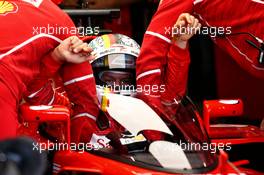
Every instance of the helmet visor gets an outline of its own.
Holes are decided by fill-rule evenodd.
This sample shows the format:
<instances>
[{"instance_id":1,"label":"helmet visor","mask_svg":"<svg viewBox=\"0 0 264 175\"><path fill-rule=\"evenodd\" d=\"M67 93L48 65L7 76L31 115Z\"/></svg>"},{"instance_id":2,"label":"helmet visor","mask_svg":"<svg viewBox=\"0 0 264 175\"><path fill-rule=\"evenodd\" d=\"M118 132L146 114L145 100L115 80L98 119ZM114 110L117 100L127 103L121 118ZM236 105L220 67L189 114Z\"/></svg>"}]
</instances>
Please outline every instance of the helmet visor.
<instances>
[{"instance_id":1,"label":"helmet visor","mask_svg":"<svg viewBox=\"0 0 264 175\"><path fill-rule=\"evenodd\" d=\"M135 80L134 82L135 77L132 72L125 71L121 71L109 70L108 71L104 71L100 72L98 76L100 80L101 81L107 85L110 86L125 86L125 85L129 86L130 85L134 85Z\"/></svg>"}]
</instances>

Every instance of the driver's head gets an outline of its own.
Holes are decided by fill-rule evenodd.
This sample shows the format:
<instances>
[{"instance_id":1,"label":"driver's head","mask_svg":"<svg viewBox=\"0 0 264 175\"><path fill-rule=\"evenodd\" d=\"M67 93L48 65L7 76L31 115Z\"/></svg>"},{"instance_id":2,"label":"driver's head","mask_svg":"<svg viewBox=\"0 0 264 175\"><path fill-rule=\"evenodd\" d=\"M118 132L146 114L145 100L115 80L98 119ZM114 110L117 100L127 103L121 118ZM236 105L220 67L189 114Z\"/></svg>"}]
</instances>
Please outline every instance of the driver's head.
<instances>
[{"instance_id":1,"label":"driver's head","mask_svg":"<svg viewBox=\"0 0 264 175\"><path fill-rule=\"evenodd\" d=\"M93 48L96 58L92 61L92 65L96 82L98 86L110 88L112 91L120 93L129 95L136 87L136 78L135 74L136 74L135 70L136 66L136 59L139 53L140 47L134 40L124 35L118 34L109 34L98 37L90 42L89 46Z\"/></svg>"}]
</instances>

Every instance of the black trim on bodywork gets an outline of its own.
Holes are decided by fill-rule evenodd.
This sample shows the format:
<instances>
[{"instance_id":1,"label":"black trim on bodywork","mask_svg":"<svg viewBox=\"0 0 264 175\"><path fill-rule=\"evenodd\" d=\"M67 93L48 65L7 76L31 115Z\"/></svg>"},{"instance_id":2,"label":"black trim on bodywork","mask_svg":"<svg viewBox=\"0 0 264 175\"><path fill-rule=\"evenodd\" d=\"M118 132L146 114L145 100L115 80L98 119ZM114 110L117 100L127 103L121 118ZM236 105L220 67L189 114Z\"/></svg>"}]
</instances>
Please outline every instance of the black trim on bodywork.
<instances>
[{"instance_id":1,"label":"black trim on bodywork","mask_svg":"<svg viewBox=\"0 0 264 175\"><path fill-rule=\"evenodd\" d=\"M191 174L196 174L207 173L212 170L213 170L217 167L218 163L218 159L214 159L217 160L211 166L203 168L198 168L190 170L178 170L165 168L157 167L150 165L146 163L140 162L134 162L128 159L124 158L120 156L109 153L107 153L100 151L90 151L88 152L102 157L103 157L116 161L128 164L129 165L137 166L141 168L152 170L169 173L174 173Z\"/></svg>"}]
</instances>

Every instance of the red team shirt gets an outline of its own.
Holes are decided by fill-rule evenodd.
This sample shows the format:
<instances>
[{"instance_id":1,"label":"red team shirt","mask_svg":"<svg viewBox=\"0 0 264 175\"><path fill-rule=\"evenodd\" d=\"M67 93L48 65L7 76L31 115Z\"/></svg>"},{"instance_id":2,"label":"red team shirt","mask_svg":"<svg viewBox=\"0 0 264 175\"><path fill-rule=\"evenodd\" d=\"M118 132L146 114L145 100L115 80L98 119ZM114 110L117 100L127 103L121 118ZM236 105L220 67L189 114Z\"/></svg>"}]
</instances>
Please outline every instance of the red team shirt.
<instances>
[{"instance_id":1,"label":"red team shirt","mask_svg":"<svg viewBox=\"0 0 264 175\"><path fill-rule=\"evenodd\" d=\"M165 93L152 93L159 98L161 95L164 100L170 101L178 94L183 95L186 91L186 85L188 73L188 68L190 59L189 56L188 48L182 49L171 43L172 35L166 29L173 27L178 18L181 13L189 13L196 16L204 26L225 28L227 33L249 32L261 39L264 39L264 32L263 28L264 24L264 1L260 0L245 0L241 1L235 0L163 0L152 20L145 34L140 56L137 61L137 83L142 86L150 84L151 85L157 85L166 84L166 89ZM259 43L255 42L252 38L247 35L230 35L225 37L212 37L213 41L223 50L230 54L235 61L245 70L258 77L264 78L264 66L258 62L259 51L245 42L246 39L249 39L259 46Z\"/></svg>"},{"instance_id":2,"label":"red team shirt","mask_svg":"<svg viewBox=\"0 0 264 175\"><path fill-rule=\"evenodd\" d=\"M1 10L0 13L0 27L1 31L0 40L0 128L0 139L15 136L18 124L17 119L17 115L18 105L23 95L27 94L29 98L33 98L41 94L48 94L52 85L48 83L48 79L52 77L60 68L61 75L65 88L70 99L74 104L74 116L85 116L95 121L98 110L96 102L96 96L95 83L92 72L91 65L87 62L80 64L75 64L65 63L62 65L52 59L50 54L53 49L58 46L61 41L72 35L76 35L74 24L68 16L54 4L49 0L7 0L5 1L0 1ZM64 31L56 32L59 27L64 28ZM53 97L51 97L49 104L52 104ZM49 27L50 31L43 29Z\"/></svg>"},{"instance_id":3,"label":"red team shirt","mask_svg":"<svg viewBox=\"0 0 264 175\"><path fill-rule=\"evenodd\" d=\"M2 5L10 6L13 9L0 14L1 37L0 48L0 60L1 58L0 67L1 65L0 77L4 80L8 87L17 98L20 99L28 84L39 72L40 68L40 63L49 62L46 66L50 66L56 70L61 66L53 60L49 54L62 40L70 36L68 33L64 34L40 34L40 27L47 27L48 24L69 27L67 28L74 27L74 25L67 15L61 12L61 10L49 1L45 0L43 2L37 1L42 3L39 5L33 0L30 2L19 0L15 1L1 1ZM53 71L52 69L48 71Z\"/></svg>"}]
</instances>

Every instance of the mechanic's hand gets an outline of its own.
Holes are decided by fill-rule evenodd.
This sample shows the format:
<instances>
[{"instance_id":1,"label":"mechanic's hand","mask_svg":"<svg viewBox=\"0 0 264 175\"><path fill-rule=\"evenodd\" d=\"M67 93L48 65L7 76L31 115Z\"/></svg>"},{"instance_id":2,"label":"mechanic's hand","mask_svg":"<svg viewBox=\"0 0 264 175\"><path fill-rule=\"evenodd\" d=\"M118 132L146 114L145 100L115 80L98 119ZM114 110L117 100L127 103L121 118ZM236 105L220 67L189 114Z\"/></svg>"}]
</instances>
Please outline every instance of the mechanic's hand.
<instances>
[{"instance_id":1,"label":"mechanic's hand","mask_svg":"<svg viewBox=\"0 0 264 175\"><path fill-rule=\"evenodd\" d=\"M201 25L198 20L198 19L188 13L184 13L180 15L177 21L174 26L173 41L177 43L187 43L188 40L200 29Z\"/></svg>"},{"instance_id":2,"label":"mechanic's hand","mask_svg":"<svg viewBox=\"0 0 264 175\"><path fill-rule=\"evenodd\" d=\"M76 36L72 36L62 41L60 45L56 47L52 54L53 58L57 61L63 63L63 62L67 62L76 63L76 64L80 63L94 59L94 56L91 55L92 49L93 48L88 47L88 45L89 44L85 43Z\"/></svg>"}]
</instances>

